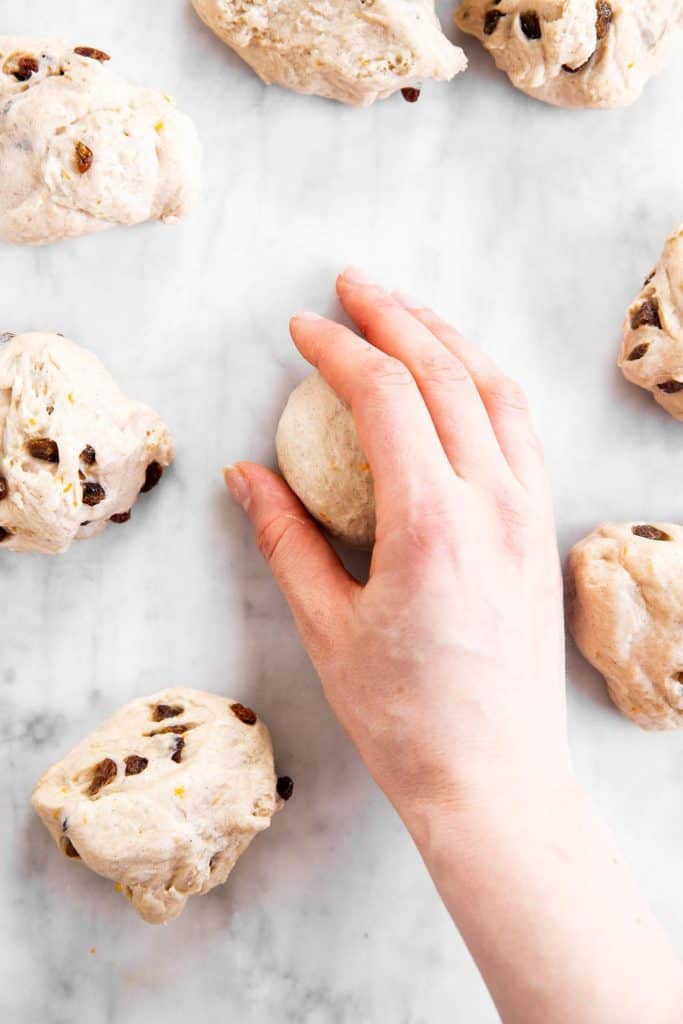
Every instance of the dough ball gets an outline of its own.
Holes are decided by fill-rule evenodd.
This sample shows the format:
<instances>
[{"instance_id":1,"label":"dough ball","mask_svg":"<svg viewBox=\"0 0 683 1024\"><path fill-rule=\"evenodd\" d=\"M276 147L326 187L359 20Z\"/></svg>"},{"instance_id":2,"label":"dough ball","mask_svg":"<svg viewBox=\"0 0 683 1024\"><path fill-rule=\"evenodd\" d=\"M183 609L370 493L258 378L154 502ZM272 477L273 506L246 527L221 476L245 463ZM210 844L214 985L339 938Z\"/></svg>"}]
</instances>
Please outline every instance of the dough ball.
<instances>
[{"instance_id":1,"label":"dough ball","mask_svg":"<svg viewBox=\"0 0 683 1024\"><path fill-rule=\"evenodd\" d=\"M683 421L683 227L667 241L661 260L645 281L639 296L629 308L624 326L623 341L619 359L619 366L627 379L652 392L656 400L675 418Z\"/></svg>"},{"instance_id":2,"label":"dough ball","mask_svg":"<svg viewBox=\"0 0 683 1024\"><path fill-rule=\"evenodd\" d=\"M195 200L199 182L200 146L194 125L186 115L178 112L169 96L153 90L134 87L110 70L107 53L87 47L74 47L62 41L0 36L0 165L3 169L0 196L0 240L23 244L41 244L98 231L115 224L133 224L152 219L173 222L186 213Z\"/></svg>"},{"instance_id":3,"label":"dough ball","mask_svg":"<svg viewBox=\"0 0 683 1024\"><path fill-rule=\"evenodd\" d=\"M450 43L442 31L435 13L434 0L311 0L204 0L193 0L194 7L204 22L269 84L277 84L301 93L314 94L352 104L366 105L400 90L407 90L406 99L416 100L416 87L422 79L449 80L466 67L467 61L462 50Z\"/></svg>"},{"instance_id":4,"label":"dough ball","mask_svg":"<svg viewBox=\"0 0 683 1024\"><path fill-rule=\"evenodd\" d=\"M291 796L291 779L276 780L269 732L253 711L237 702L195 689L168 689L126 705L42 776L33 793L33 806L63 853L117 884L143 919L154 924L170 921L181 913L189 896L204 893L225 881L239 858L257 833L266 829L283 799Z\"/></svg>"},{"instance_id":5,"label":"dough ball","mask_svg":"<svg viewBox=\"0 0 683 1024\"><path fill-rule=\"evenodd\" d=\"M318 373L314 372L292 392L278 426L276 440L278 461L284 477L310 513L332 533L355 546L372 547L375 535L375 508L373 480L367 460L360 444L350 409L336 394Z\"/></svg>"},{"instance_id":6,"label":"dough ball","mask_svg":"<svg viewBox=\"0 0 683 1024\"><path fill-rule=\"evenodd\" d=\"M648 80L663 67L680 35L683 5L680 0L532 0L463 0L456 14L456 22L461 29L479 38L516 87L537 99L564 107L610 108L627 106L638 98Z\"/></svg>"},{"instance_id":7,"label":"dough ball","mask_svg":"<svg viewBox=\"0 0 683 1024\"><path fill-rule=\"evenodd\" d=\"M90 353L57 334L29 333L20 336L0 335L0 550L35 551L56 554L66 551L74 539L92 538L110 522L125 523L140 492L152 489L174 457L173 444L164 424L150 408L126 398L100 362Z\"/></svg>"},{"instance_id":8,"label":"dough ball","mask_svg":"<svg viewBox=\"0 0 683 1024\"><path fill-rule=\"evenodd\" d=\"M683 725L683 528L676 524L642 523L604 524L575 546L569 555L568 620L571 631L581 652L605 678L611 698L624 714L645 729L675 729Z\"/></svg>"}]
</instances>

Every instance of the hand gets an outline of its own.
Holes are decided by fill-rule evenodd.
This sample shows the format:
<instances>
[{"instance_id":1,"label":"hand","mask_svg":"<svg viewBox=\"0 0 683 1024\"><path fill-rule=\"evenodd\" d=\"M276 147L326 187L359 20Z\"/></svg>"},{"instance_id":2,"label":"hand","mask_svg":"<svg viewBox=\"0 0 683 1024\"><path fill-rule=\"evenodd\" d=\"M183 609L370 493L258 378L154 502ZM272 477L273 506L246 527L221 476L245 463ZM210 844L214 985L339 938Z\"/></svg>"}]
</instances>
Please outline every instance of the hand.
<instances>
[{"instance_id":1,"label":"hand","mask_svg":"<svg viewBox=\"0 0 683 1024\"><path fill-rule=\"evenodd\" d=\"M522 391L483 354L430 311L368 283L358 272L348 271L336 281L340 302L367 341L343 326L308 313L293 317L290 327L297 348L351 408L374 477L377 514L377 534L368 585L361 586L349 576L318 527L281 478L256 464L241 463L225 472L228 484L253 521L259 546L287 598L331 706L357 746L373 776L406 818L419 814L423 802L458 802L569 773L565 723L561 582L550 494L541 452Z\"/></svg>"}]
</instances>

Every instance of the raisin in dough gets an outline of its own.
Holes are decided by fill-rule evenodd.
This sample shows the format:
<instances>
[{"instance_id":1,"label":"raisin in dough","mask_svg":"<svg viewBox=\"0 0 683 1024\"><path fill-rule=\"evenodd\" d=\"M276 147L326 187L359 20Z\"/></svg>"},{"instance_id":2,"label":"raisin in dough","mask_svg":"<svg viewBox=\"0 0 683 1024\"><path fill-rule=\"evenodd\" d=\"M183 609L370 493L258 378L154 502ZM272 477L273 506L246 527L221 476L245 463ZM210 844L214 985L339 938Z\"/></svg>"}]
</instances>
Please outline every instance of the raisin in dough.
<instances>
[{"instance_id":1,"label":"raisin in dough","mask_svg":"<svg viewBox=\"0 0 683 1024\"><path fill-rule=\"evenodd\" d=\"M630 523L602 525L574 547L569 556L568 622L576 643L583 654L605 678L611 698L624 714L645 729L675 729L683 725L683 527L669 524Z\"/></svg>"},{"instance_id":2,"label":"raisin in dough","mask_svg":"<svg viewBox=\"0 0 683 1024\"><path fill-rule=\"evenodd\" d=\"M62 41L0 36L0 166L3 172L0 193L0 239L19 244L41 244L98 231L115 224L134 224L154 218L173 223L192 207L198 188L200 146L195 128L187 116L178 112L170 98L154 90L134 87L110 70L106 53L86 47L74 47Z\"/></svg>"},{"instance_id":3,"label":"raisin in dough","mask_svg":"<svg viewBox=\"0 0 683 1024\"><path fill-rule=\"evenodd\" d=\"M258 833L268 828L273 814L283 805L277 791L291 795L291 779L286 790L276 780L269 732L253 711L231 700L194 689L170 689L128 703L43 776L33 792L33 806L63 853L116 883L142 918L153 925L177 918L191 895L201 895L225 881L240 856Z\"/></svg>"},{"instance_id":4,"label":"raisin in dough","mask_svg":"<svg viewBox=\"0 0 683 1024\"><path fill-rule=\"evenodd\" d=\"M366 105L402 89L412 89L424 78L448 80L465 69L467 62L463 51L449 42L441 30L434 8L434 0L319 0L259 0L193 0L194 7L204 22L269 84L274 83L301 93L314 94L352 104Z\"/></svg>"},{"instance_id":5,"label":"raisin in dough","mask_svg":"<svg viewBox=\"0 0 683 1024\"><path fill-rule=\"evenodd\" d=\"M457 24L462 30L478 37L517 88L540 100L565 107L611 108L626 106L638 98L648 80L663 67L680 36L683 0L552 0L463 0L456 14Z\"/></svg>"},{"instance_id":6,"label":"raisin in dough","mask_svg":"<svg viewBox=\"0 0 683 1024\"><path fill-rule=\"evenodd\" d=\"M373 480L366 457L360 445L354 422L349 408L318 373L314 372L292 392L278 426L276 437L276 446L279 466L289 485L312 515L326 526L331 532L354 546L372 547L375 534L375 508Z\"/></svg>"},{"instance_id":7,"label":"raisin in dough","mask_svg":"<svg viewBox=\"0 0 683 1024\"><path fill-rule=\"evenodd\" d=\"M30 332L20 336L0 335L0 550L35 551L55 554L66 551L74 539L86 539L102 531L109 520L125 522L140 492L153 488L174 456L173 444L162 421L150 408L126 398L104 367L93 355L60 335Z\"/></svg>"},{"instance_id":8,"label":"raisin in dough","mask_svg":"<svg viewBox=\"0 0 683 1024\"><path fill-rule=\"evenodd\" d=\"M644 283L643 289L628 311L624 327L622 346L618 364L627 379L652 392L656 400L675 418L683 421L683 227L668 239L660 261Z\"/></svg>"}]
</instances>

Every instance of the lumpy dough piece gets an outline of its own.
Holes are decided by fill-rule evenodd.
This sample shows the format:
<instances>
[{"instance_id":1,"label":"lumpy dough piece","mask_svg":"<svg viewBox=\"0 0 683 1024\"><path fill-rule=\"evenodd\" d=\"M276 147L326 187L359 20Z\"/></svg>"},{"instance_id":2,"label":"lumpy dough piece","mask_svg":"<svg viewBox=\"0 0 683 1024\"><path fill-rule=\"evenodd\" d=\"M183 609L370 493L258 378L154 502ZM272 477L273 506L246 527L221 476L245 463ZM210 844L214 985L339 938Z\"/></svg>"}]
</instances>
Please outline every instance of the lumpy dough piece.
<instances>
[{"instance_id":1,"label":"lumpy dough piece","mask_svg":"<svg viewBox=\"0 0 683 1024\"><path fill-rule=\"evenodd\" d=\"M74 539L88 539L103 530L109 520L125 522L140 492L152 489L174 457L173 443L165 426L156 413L143 404L127 399L97 357L68 340L55 334L29 333L18 336L0 335L0 550L33 551L55 554L66 551Z\"/></svg>"},{"instance_id":2,"label":"lumpy dough piece","mask_svg":"<svg viewBox=\"0 0 683 1024\"><path fill-rule=\"evenodd\" d=\"M278 794L269 731L252 710L237 702L194 689L173 688L134 701L122 708L42 777L33 792L33 806L63 853L117 884L144 920L153 924L168 922L181 913L190 895L200 895L225 882L237 860L258 833L266 829L282 802Z\"/></svg>"},{"instance_id":3,"label":"lumpy dough piece","mask_svg":"<svg viewBox=\"0 0 683 1024\"><path fill-rule=\"evenodd\" d=\"M479 38L516 87L538 99L565 107L609 108L626 106L638 98L648 80L663 67L680 35L683 0L521 0L463 0L456 14L456 22L461 29Z\"/></svg>"},{"instance_id":4,"label":"lumpy dough piece","mask_svg":"<svg viewBox=\"0 0 683 1024\"><path fill-rule=\"evenodd\" d=\"M683 633L680 625L683 620L683 528L674 524L641 522L602 525L572 549L568 563L568 620L570 629L581 652L605 678L611 698L624 714L645 729L673 729L683 727Z\"/></svg>"},{"instance_id":5,"label":"lumpy dough piece","mask_svg":"<svg viewBox=\"0 0 683 1024\"><path fill-rule=\"evenodd\" d=\"M661 258L654 270L647 278L639 295L627 312L619 361L620 368L628 380L652 392L656 400L675 418L683 421L683 227L668 239Z\"/></svg>"},{"instance_id":6,"label":"lumpy dough piece","mask_svg":"<svg viewBox=\"0 0 683 1024\"><path fill-rule=\"evenodd\" d=\"M110 69L107 53L87 47L75 47L63 41L0 36L0 166L3 172L0 193L0 239L13 243L41 244L98 231L115 224L133 224L152 219L173 222L186 213L195 200L199 182L200 146L192 120L178 111L169 97L154 90L132 86Z\"/></svg>"},{"instance_id":7,"label":"lumpy dough piece","mask_svg":"<svg viewBox=\"0 0 683 1024\"><path fill-rule=\"evenodd\" d=\"M413 89L423 79L448 80L466 68L467 62L463 51L449 42L441 30L434 8L433 0L316 0L194 0L194 7L208 26L258 73L266 84L275 83L298 92L317 95L357 105L366 105L402 89Z\"/></svg>"},{"instance_id":8,"label":"lumpy dough piece","mask_svg":"<svg viewBox=\"0 0 683 1024\"><path fill-rule=\"evenodd\" d=\"M371 547L375 536L375 508L373 480L367 460L360 444L350 409L318 373L314 372L299 385L291 394L277 429L276 442L278 461L284 477L310 513L336 535L355 546Z\"/></svg>"}]
</instances>

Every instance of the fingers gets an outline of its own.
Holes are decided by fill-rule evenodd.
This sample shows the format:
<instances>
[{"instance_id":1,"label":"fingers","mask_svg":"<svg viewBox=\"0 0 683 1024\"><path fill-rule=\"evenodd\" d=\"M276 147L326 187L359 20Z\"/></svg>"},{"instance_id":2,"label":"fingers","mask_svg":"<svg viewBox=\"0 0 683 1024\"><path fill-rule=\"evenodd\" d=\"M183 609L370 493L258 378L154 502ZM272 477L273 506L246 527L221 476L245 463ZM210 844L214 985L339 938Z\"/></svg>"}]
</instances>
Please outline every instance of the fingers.
<instances>
[{"instance_id":1,"label":"fingers","mask_svg":"<svg viewBox=\"0 0 683 1024\"><path fill-rule=\"evenodd\" d=\"M370 342L388 355L401 361L411 373L427 406L446 454L453 468L463 479L487 487L509 472L486 409L468 369L454 351L442 343L434 333L395 298L367 280L355 270L347 270L337 280L337 292L345 310Z\"/></svg>"},{"instance_id":2,"label":"fingers","mask_svg":"<svg viewBox=\"0 0 683 1024\"><path fill-rule=\"evenodd\" d=\"M415 307L410 300L403 300L410 314L433 334L468 370L479 393L498 443L506 461L521 484L528 489L547 489L541 444L535 432L526 396L518 384L504 374L482 350L468 342L453 328L428 309Z\"/></svg>"},{"instance_id":3,"label":"fingers","mask_svg":"<svg viewBox=\"0 0 683 1024\"><path fill-rule=\"evenodd\" d=\"M258 546L269 565L290 606L303 640L313 660L335 644L350 618L352 600L359 586L346 571L312 519L281 477L262 466L249 463L241 463L224 469L225 481L235 501L244 508L254 528Z\"/></svg>"},{"instance_id":4,"label":"fingers","mask_svg":"<svg viewBox=\"0 0 683 1024\"><path fill-rule=\"evenodd\" d=\"M360 338L347 328L312 314L294 316L290 324L292 337L300 352L322 375L336 392L351 408L361 443L373 473L379 532L383 523L419 517L427 501L434 501L443 491L443 485L455 479L427 408L409 371L401 361L386 355Z\"/></svg>"}]
</instances>

